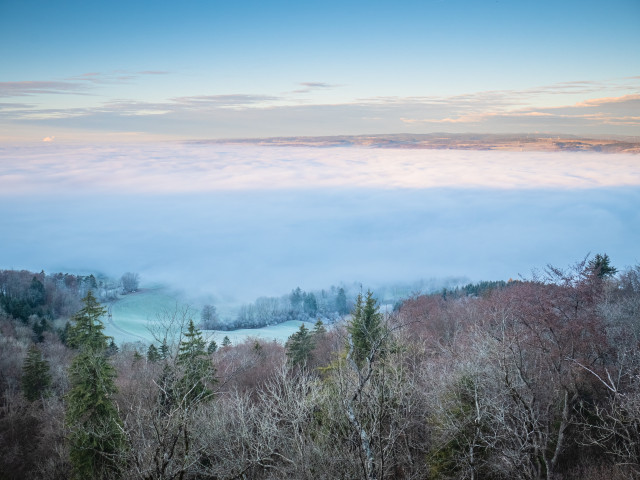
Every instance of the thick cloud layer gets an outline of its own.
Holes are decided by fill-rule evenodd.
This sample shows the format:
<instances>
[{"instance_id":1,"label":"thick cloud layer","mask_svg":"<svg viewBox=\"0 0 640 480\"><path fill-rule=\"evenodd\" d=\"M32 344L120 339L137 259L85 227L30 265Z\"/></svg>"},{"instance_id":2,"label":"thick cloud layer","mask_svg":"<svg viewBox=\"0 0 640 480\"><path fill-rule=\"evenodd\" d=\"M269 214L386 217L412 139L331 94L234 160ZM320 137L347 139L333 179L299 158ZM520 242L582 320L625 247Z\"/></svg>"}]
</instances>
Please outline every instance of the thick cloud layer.
<instances>
[{"instance_id":1,"label":"thick cloud layer","mask_svg":"<svg viewBox=\"0 0 640 480\"><path fill-rule=\"evenodd\" d=\"M224 190L262 190L324 188L428 188L441 187L517 189L544 188L587 188L632 185L640 185L640 170L637 156L574 152L563 153L353 148L272 147L169 143L152 145L74 146L47 143L36 147L6 147L0 150L0 191L4 194L89 192L134 193L217 192Z\"/></svg>"},{"instance_id":2,"label":"thick cloud layer","mask_svg":"<svg viewBox=\"0 0 640 480\"><path fill-rule=\"evenodd\" d=\"M219 299L251 300L259 295L279 295L298 285L305 289L322 288L336 283L358 281L366 285L463 275L473 280L514 278L550 263L565 266L589 253L607 252L619 268L640 262L640 192L636 157L577 154L533 155L486 152L414 152L356 149L239 148L221 147L213 160L195 155L169 161L167 151L117 148L101 153L86 149L86 157L73 150L42 154L29 149L6 155L2 165L0 267L51 271L101 271L117 277L126 271L138 271L146 281L159 281Z\"/></svg>"}]
</instances>

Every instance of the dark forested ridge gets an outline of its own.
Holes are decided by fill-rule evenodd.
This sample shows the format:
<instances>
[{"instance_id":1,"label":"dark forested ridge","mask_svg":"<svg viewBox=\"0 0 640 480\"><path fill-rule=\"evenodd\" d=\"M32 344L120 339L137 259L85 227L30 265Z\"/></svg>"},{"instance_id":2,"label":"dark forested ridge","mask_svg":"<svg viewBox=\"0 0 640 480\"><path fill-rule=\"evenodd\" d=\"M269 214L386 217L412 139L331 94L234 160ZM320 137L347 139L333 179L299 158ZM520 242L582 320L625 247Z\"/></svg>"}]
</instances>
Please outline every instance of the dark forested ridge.
<instances>
[{"instance_id":1,"label":"dark forested ridge","mask_svg":"<svg viewBox=\"0 0 640 480\"><path fill-rule=\"evenodd\" d=\"M640 478L640 265L619 272L603 254L565 269L549 267L533 278L506 282L486 282L412 297L398 304L392 313L382 313L372 293L361 292L348 315L330 326L318 320L312 330L303 325L284 345L254 339L238 345L207 345L188 309L177 308L157 320L154 345L127 344L117 347L102 332L102 306L92 292L101 282L90 277L57 277L26 272L0 272L0 478L253 479L463 479L627 479ZM310 318L318 315L318 303L295 296L292 301ZM51 322L65 316L73 318L66 330L56 331ZM335 291L331 303L344 308L344 298Z\"/></svg>"}]
</instances>

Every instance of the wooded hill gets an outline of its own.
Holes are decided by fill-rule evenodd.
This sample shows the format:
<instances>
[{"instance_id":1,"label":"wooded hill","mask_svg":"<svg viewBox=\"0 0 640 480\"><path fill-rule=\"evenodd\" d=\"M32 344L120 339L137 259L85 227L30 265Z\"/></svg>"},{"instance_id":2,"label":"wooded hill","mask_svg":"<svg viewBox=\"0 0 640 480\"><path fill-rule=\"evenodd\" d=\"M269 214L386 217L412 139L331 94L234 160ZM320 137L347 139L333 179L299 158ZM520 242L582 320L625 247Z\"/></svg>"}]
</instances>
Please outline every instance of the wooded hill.
<instances>
[{"instance_id":1,"label":"wooded hill","mask_svg":"<svg viewBox=\"0 0 640 480\"><path fill-rule=\"evenodd\" d=\"M381 314L371 293L360 294L349 318L332 326L303 327L284 345L256 340L216 348L206 345L188 310L177 308L156 323L154 348L125 345L117 351L102 332L102 308L92 293L86 293L63 340L51 331L38 336L23 318L3 310L0 314L0 478L253 479L396 479L589 479L640 478L640 265L619 273L604 254L565 269L550 267L532 279L503 283L497 282L407 299L391 314ZM38 286L25 279L25 287L37 299Z\"/></svg>"}]
</instances>

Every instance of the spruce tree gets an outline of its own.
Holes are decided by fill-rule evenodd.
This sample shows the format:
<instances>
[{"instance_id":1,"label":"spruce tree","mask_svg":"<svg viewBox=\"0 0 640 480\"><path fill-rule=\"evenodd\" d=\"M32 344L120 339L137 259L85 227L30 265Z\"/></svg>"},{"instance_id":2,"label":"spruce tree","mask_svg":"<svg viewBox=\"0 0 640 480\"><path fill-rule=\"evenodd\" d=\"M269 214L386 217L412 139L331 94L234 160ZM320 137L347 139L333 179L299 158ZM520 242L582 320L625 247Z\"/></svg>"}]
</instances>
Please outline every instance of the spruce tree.
<instances>
[{"instance_id":1,"label":"spruce tree","mask_svg":"<svg viewBox=\"0 0 640 480\"><path fill-rule=\"evenodd\" d=\"M28 401L32 402L49 395L48 390L51 384L50 368L48 362L42 358L42 354L36 346L32 345L29 350L23 366L22 385L23 394Z\"/></svg>"},{"instance_id":2,"label":"spruce tree","mask_svg":"<svg viewBox=\"0 0 640 480\"><path fill-rule=\"evenodd\" d=\"M606 254L602 255L596 254L594 258L588 262L588 269L599 278L611 277L616 274L618 270L610 264L610 257Z\"/></svg>"},{"instance_id":3,"label":"spruce tree","mask_svg":"<svg viewBox=\"0 0 640 480\"><path fill-rule=\"evenodd\" d=\"M290 336L286 344L286 354L293 365L299 365L304 366L311 359L311 352L315 346L312 333L308 330L304 324L301 324L298 331Z\"/></svg>"},{"instance_id":4,"label":"spruce tree","mask_svg":"<svg viewBox=\"0 0 640 480\"><path fill-rule=\"evenodd\" d=\"M73 360L69 370L71 387L67 400L66 422L69 429L70 457L75 478L104 478L118 476L118 459L124 448L124 438L117 410L112 398L116 390L115 382L116 374L114 367L108 362L107 353L108 337L103 334L104 327L100 318L106 311L97 301L90 291L83 300L85 305L73 318L75 324L69 328L69 343L79 351Z\"/></svg>"},{"instance_id":5,"label":"spruce tree","mask_svg":"<svg viewBox=\"0 0 640 480\"><path fill-rule=\"evenodd\" d=\"M207 349L207 353L212 354L216 352L218 347L217 342L216 344L215 340L212 340L209 344Z\"/></svg>"},{"instance_id":6,"label":"spruce tree","mask_svg":"<svg viewBox=\"0 0 640 480\"><path fill-rule=\"evenodd\" d=\"M159 353L160 359L165 360L169 358L171 354L171 351L167 343L166 339L165 338L160 346Z\"/></svg>"},{"instance_id":7,"label":"spruce tree","mask_svg":"<svg viewBox=\"0 0 640 480\"><path fill-rule=\"evenodd\" d=\"M313 335L322 335L326 333L326 329L322 320L318 319L314 325Z\"/></svg>"},{"instance_id":8,"label":"spruce tree","mask_svg":"<svg viewBox=\"0 0 640 480\"><path fill-rule=\"evenodd\" d=\"M108 311L96 299L91 290L83 300L85 306L71 318L75 323L69 327L66 340L69 347L77 349L89 347L98 350L103 350L107 348L109 337L103 334L104 325L100 318Z\"/></svg>"},{"instance_id":9,"label":"spruce tree","mask_svg":"<svg viewBox=\"0 0 640 480\"><path fill-rule=\"evenodd\" d=\"M187 405L208 399L213 393L207 386L214 381L213 376L214 372L209 355L206 350L206 344L202 336L201 331L196 328L192 320L190 320L184 337L179 346L177 362L183 369L183 377L179 380L178 390L182 398Z\"/></svg>"},{"instance_id":10,"label":"spruce tree","mask_svg":"<svg viewBox=\"0 0 640 480\"><path fill-rule=\"evenodd\" d=\"M147 351L147 360L151 362L155 362L159 360L161 356L154 344L150 344L150 345Z\"/></svg>"},{"instance_id":11,"label":"spruce tree","mask_svg":"<svg viewBox=\"0 0 640 480\"><path fill-rule=\"evenodd\" d=\"M231 342L228 336L225 335L222 342L222 346L225 347L231 346Z\"/></svg>"},{"instance_id":12,"label":"spruce tree","mask_svg":"<svg viewBox=\"0 0 640 480\"><path fill-rule=\"evenodd\" d=\"M353 346L353 357L356 363L361 367L365 360L375 349L379 349L384 333L381 314L371 291L367 291L366 298L363 302L362 294L358 295L352 316L351 323L347 326L347 330L350 335Z\"/></svg>"},{"instance_id":13,"label":"spruce tree","mask_svg":"<svg viewBox=\"0 0 640 480\"><path fill-rule=\"evenodd\" d=\"M341 315L346 315L349 311L347 305L347 300L344 288L340 288L336 297L336 302L335 300L336 307L336 311Z\"/></svg>"}]
</instances>

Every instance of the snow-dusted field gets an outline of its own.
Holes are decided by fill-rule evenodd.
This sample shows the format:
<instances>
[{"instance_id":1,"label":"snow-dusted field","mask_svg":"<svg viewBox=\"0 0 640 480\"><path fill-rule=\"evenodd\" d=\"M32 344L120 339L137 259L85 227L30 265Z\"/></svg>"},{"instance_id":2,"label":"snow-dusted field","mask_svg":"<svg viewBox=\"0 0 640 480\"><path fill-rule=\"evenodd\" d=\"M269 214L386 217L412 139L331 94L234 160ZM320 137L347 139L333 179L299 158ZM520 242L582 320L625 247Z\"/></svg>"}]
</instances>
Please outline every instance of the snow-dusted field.
<instances>
[{"instance_id":1,"label":"snow-dusted field","mask_svg":"<svg viewBox=\"0 0 640 480\"><path fill-rule=\"evenodd\" d=\"M117 344L140 341L147 343L154 340L149 328L160 317L170 315L177 310L185 308L181 295L161 286L155 286L124 296L110 304L111 317L105 317L105 334L114 337ZM219 346L227 335L233 344L243 343L247 338L257 338L267 341L276 341L284 343L290 335L296 332L303 322L310 329L314 328L312 323L295 321L290 321L277 325L254 329L241 329L230 331L203 331L203 337L208 341L215 340ZM197 308L189 307L190 316L197 325L200 318L200 312Z\"/></svg>"}]
</instances>

